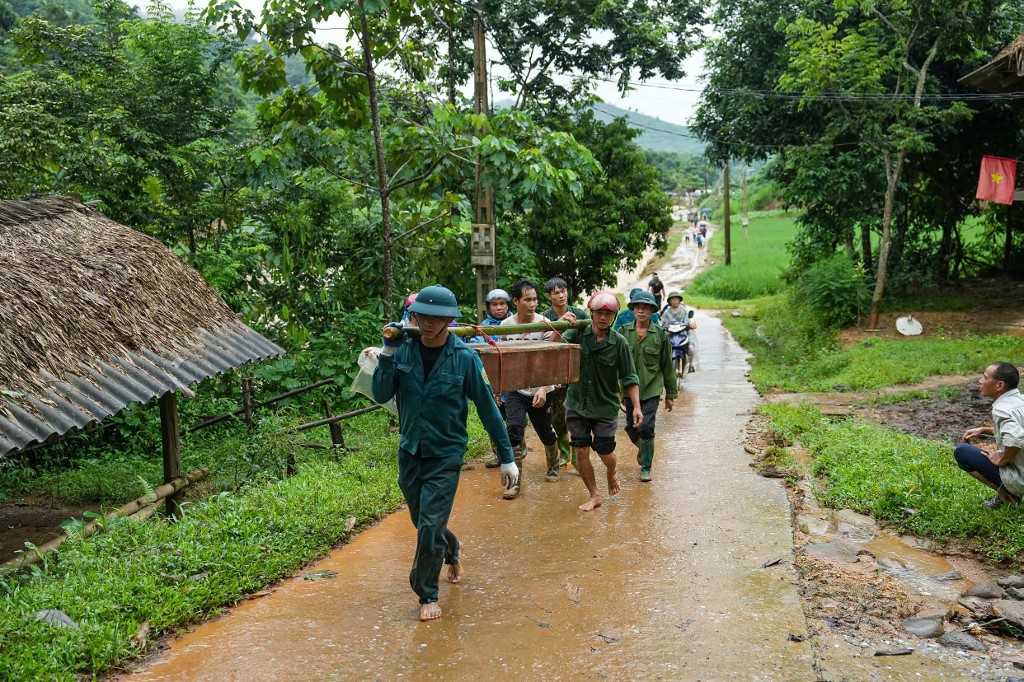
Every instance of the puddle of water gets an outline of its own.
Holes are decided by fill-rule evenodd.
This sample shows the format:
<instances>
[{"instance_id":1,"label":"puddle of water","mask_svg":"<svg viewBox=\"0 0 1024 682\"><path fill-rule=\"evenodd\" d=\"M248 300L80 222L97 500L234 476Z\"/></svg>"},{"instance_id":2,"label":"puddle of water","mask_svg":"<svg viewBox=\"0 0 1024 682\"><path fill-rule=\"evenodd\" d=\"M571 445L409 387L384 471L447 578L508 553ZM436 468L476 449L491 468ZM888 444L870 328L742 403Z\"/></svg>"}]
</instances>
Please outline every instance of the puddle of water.
<instances>
[{"instance_id":1,"label":"puddle of water","mask_svg":"<svg viewBox=\"0 0 1024 682\"><path fill-rule=\"evenodd\" d=\"M948 557L909 545L900 537L890 533L884 532L863 546L876 558L881 570L895 578L917 595L938 599L951 606L955 604L962 593L976 584L993 580L986 569L980 562L962 557ZM956 580L941 580L936 578L953 573L958 572L963 578Z\"/></svg>"}]
</instances>

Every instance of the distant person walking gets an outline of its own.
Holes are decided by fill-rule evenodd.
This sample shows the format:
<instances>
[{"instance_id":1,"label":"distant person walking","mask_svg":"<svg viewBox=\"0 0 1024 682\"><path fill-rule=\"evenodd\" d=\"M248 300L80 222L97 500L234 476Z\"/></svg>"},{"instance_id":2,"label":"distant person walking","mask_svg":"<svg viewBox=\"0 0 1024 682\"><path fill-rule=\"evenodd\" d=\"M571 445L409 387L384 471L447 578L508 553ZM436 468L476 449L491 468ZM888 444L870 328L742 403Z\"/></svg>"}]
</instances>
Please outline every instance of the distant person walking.
<instances>
[{"instance_id":1,"label":"distant person walking","mask_svg":"<svg viewBox=\"0 0 1024 682\"><path fill-rule=\"evenodd\" d=\"M984 504L990 508L995 508L1005 503L1017 503L1024 494L1024 456L1019 453L1024 444L1024 398L1019 390L1019 371L1012 363L1000 362L988 366L979 380L980 392L982 396L994 399L992 406L992 426L985 426L969 429L963 435L964 442L955 448L954 455L958 466L982 483L996 491L996 496ZM991 454L967 442L981 435L994 435L996 450Z\"/></svg>"},{"instance_id":2,"label":"distant person walking","mask_svg":"<svg viewBox=\"0 0 1024 682\"><path fill-rule=\"evenodd\" d=\"M653 273L648 285L648 289L655 297L657 304L657 309L660 309L665 288L657 273Z\"/></svg>"}]
</instances>

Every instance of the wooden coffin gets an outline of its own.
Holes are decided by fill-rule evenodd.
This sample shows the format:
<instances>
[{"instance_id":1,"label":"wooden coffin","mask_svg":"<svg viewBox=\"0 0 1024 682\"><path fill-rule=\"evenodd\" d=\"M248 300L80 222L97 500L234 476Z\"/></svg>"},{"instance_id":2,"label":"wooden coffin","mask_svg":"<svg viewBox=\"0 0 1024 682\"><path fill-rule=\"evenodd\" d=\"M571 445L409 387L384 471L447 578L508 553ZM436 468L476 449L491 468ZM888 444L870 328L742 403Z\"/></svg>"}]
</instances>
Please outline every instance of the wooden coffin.
<instances>
[{"instance_id":1,"label":"wooden coffin","mask_svg":"<svg viewBox=\"0 0 1024 682\"><path fill-rule=\"evenodd\" d=\"M488 378L496 394L514 390L534 387L576 383L580 378L580 347L575 344L541 341L509 341L499 343L497 347L486 344L470 344L480 355Z\"/></svg>"}]
</instances>

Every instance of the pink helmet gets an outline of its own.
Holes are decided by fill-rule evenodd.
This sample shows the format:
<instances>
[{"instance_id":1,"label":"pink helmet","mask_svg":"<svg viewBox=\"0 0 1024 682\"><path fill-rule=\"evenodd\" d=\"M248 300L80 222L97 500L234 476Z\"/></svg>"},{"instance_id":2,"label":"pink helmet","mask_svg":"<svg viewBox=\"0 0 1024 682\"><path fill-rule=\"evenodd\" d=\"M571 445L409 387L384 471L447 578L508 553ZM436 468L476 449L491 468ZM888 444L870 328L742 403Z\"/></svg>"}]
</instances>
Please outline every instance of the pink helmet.
<instances>
[{"instance_id":1,"label":"pink helmet","mask_svg":"<svg viewBox=\"0 0 1024 682\"><path fill-rule=\"evenodd\" d=\"M608 290L603 290L592 295L588 301L587 307L592 311L605 310L610 311L617 314L621 306L618 297L612 292Z\"/></svg>"},{"instance_id":2,"label":"pink helmet","mask_svg":"<svg viewBox=\"0 0 1024 682\"><path fill-rule=\"evenodd\" d=\"M418 293L414 292L409 294L405 300L403 307L407 309L416 301L417 294Z\"/></svg>"}]
</instances>

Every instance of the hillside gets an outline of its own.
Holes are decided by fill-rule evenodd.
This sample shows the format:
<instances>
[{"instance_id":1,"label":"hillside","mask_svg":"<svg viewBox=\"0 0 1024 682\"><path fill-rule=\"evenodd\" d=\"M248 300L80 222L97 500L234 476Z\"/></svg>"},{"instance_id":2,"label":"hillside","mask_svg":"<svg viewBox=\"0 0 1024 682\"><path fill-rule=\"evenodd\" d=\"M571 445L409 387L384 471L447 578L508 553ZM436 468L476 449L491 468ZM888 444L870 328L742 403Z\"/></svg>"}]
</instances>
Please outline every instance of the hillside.
<instances>
[{"instance_id":1,"label":"hillside","mask_svg":"<svg viewBox=\"0 0 1024 682\"><path fill-rule=\"evenodd\" d=\"M642 132L636 140L637 144L646 149L665 152L675 152L692 155L702 155L704 151L704 143L693 135L687 127L669 123L660 119L624 109L603 102L594 105L594 110L601 121L609 121L615 118L626 117L632 126Z\"/></svg>"}]
</instances>

